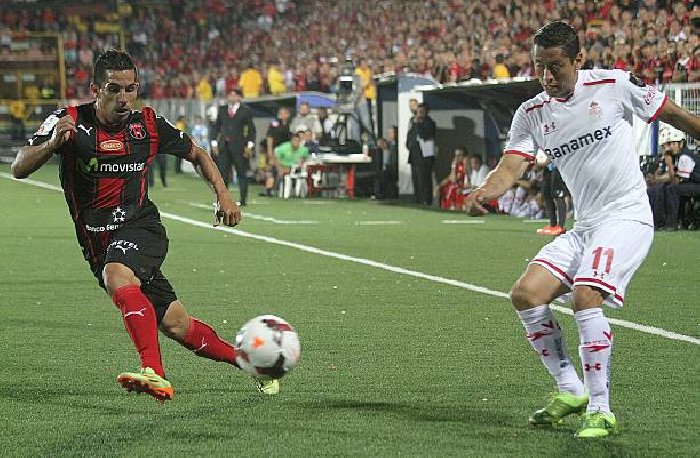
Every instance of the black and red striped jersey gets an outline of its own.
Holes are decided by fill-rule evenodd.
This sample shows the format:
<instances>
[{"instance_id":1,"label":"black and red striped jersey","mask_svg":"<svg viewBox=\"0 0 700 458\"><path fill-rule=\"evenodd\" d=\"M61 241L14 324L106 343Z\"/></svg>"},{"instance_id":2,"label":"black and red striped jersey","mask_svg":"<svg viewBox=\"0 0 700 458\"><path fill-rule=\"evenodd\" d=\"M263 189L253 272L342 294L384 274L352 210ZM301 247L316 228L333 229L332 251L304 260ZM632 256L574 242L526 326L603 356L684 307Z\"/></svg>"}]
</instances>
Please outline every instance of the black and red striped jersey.
<instances>
[{"instance_id":1,"label":"black and red striped jersey","mask_svg":"<svg viewBox=\"0 0 700 458\"><path fill-rule=\"evenodd\" d=\"M34 146L49 140L59 118L68 114L75 120L76 132L57 152L60 157L60 180L71 215L75 223L78 237L88 260L96 261L104 250L108 241L110 232L126 224L136 223L143 218L159 218L157 209L148 197L147 175L149 167L157 154L169 154L185 158L192 148L192 142L187 134L178 130L164 118L157 115L151 107L145 107L140 111L133 111L123 129L118 131L109 130L97 120L94 102L74 107L68 107L55 111L43 123L29 142Z\"/></svg>"}]
</instances>

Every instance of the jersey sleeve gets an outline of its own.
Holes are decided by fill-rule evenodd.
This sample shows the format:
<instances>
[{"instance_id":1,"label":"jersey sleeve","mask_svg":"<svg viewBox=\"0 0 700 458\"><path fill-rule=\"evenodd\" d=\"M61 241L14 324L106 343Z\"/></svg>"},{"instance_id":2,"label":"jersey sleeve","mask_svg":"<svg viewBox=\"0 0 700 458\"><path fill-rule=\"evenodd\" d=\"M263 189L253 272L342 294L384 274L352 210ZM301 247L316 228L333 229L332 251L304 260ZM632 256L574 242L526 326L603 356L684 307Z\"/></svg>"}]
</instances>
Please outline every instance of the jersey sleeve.
<instances>
[{"instance_id":1,"label":"jersey sleeve","mask_svg":"<svg viewBox=\"0 0 700 458\"><path fill-rule=\"evenodd\" d=\"M193 144L188 134L179 130L174 126L165 118L161 116L155 116L159 140L159 154L168 154L183 158L187 156L192 148Z\"/></svg>"},{"instance_id":2,"label":"jersey sleeve","mask_svg":"<svg viewBox=\"0 0 700 458\"><path fill-rule=\"evenodd\" d=\"M527 121L527 114L523 104L517 109L511 124L510 137L505 147L504 154L515 154L526 158L530 160L534 159L536 147L532 133Z\"/></svg>"},{"instance_id":3,"label":"jersey sleeve","mask_svg":"<svg viewBox=\"0 0 700 458\"><path fill-rule=\"evenodd\" d=\"M618 89L622 94L623 104L637 116L648 123L653 122L658 116L668 96L653 86L647 85L632 73L620 70L616 70L616 85Z\"/></svg>"},{"instance_id":4,"label":"jersey sleeve","mask_svg":"<svg viewBox=\"0 0 700 458\"><path fill-rule=\"evenodd\" d=\"M60 118L66 115L67 111L64 109L60 109L52 112L43 122L29 141L29 144L33 146L40 145L47 141L51 138L54 129Z\"/></svg>"}]
</instances>

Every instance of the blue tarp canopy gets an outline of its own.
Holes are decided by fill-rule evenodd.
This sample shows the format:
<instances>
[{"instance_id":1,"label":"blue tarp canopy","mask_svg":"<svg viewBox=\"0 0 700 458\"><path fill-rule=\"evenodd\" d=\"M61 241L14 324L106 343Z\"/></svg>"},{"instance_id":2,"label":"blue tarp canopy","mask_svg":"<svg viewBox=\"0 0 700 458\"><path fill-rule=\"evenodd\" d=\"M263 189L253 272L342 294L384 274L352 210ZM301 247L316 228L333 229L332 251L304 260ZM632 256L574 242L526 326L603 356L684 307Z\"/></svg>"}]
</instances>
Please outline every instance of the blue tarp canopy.
<instances>
[{"instance_id":1,"label":"blue tarp canopy","mask_svg":"<svg viewBox=\"0 0 700 458\"><path fill-rule=\"evenodd\" d=\"M297 109L302 102L307 102L310 108L331 108L337 106L337 97L335 94L331 94L318 92L301 92L297 94L297 98L296 105Z\"/></svg>"}]
</instances>

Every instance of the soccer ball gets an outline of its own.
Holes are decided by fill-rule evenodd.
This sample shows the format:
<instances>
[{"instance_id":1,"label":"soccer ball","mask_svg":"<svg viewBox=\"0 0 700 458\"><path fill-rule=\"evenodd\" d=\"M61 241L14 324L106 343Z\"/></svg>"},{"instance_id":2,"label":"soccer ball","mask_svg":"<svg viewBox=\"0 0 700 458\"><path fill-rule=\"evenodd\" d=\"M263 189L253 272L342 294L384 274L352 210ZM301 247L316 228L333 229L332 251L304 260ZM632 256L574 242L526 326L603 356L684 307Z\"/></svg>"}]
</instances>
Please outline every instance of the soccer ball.
<instances>
[{"instance_id":1,"label":"soccer ball","mask_svg":"<svg viewBox=\"0 0 700 458\"><path fill-rule=\"evenodd\" d=\"M298 335L292 326L284 319L271 315L265 315L256 317L244 324L235 337L236 362L242 370L259 379L278 379L282 377L294 367L300 355L300 345Z\"/></svg>"}]
</instances>

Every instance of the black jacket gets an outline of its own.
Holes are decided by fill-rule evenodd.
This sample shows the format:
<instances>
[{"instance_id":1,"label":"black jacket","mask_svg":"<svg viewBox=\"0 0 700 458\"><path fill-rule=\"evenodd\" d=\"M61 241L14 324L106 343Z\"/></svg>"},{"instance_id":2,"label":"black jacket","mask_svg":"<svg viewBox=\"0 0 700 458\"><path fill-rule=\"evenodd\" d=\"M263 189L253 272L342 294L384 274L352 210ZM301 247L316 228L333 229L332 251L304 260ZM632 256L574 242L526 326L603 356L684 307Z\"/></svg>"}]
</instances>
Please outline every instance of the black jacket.
<instances>
[{"instance_id":1,"label":"black jacket","mask_svg":"<svg viewBox=\"0 0 700 458\"><path fill-rule=\"evenodd\" d=\"M243 154L245 147L249 141L255 143L256 136L255 127L252 118L252 111L248 106L241 104L233 116L229 116L229 105L225 104L218 108L218 112L217 119L213 126L213 130L211 138L217 140L220 150L232 149L234 153Z\"/></svg>"},{"instance_id":2,"label":"black jacket","mask_svg":"<svg viewBox=\"0 0 700 458\"><path fill-rule=\"evenodd\" d=\"M430 116L426 116L422 121L418 121L414 115L411 119L407 135L406 146L409 151L409 155L408 162L413 164L415 159L422 158L422 152L418 139L426 140L435 139L436 125L434 121Z\"/></svg>"}]
</instances>

